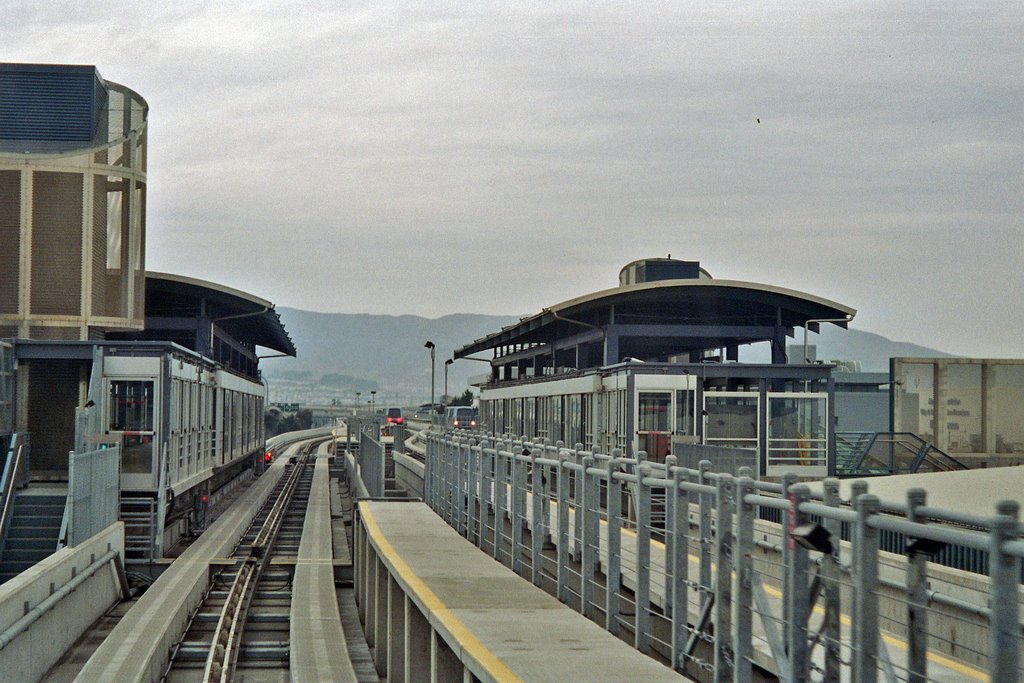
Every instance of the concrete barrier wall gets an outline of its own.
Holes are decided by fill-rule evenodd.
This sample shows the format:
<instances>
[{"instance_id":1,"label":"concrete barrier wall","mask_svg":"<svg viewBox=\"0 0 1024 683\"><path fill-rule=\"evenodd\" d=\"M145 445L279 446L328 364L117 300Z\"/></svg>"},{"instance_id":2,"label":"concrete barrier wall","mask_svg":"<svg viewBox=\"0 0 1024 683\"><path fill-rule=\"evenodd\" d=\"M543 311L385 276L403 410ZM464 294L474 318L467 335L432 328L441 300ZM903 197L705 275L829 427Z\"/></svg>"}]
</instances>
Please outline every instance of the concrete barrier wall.
<instances>
[{"instance_id":1,"label":"concrete barrier wall","mask_svg":"<svg viewBox=\"0 0 1024 683\"><path fill-rule=\"evenodd\" d=\"M392 455L395 466L395 477L397 484L413 497L423 498L424 464L418 460L394 451Z\"/></svg>"},{"instance_id":2,"label":"concrete barrier wall","mask_svg":"<svg viewBox=\"0 0 1024 683\"><path fill-rule=\"evenodd\" d=\"M0 587L0 679L7 681L37 681L105 611L124 597L123 588L124 524L116 522L76 547L62 549Z\"/></svg>"}]
</instances>

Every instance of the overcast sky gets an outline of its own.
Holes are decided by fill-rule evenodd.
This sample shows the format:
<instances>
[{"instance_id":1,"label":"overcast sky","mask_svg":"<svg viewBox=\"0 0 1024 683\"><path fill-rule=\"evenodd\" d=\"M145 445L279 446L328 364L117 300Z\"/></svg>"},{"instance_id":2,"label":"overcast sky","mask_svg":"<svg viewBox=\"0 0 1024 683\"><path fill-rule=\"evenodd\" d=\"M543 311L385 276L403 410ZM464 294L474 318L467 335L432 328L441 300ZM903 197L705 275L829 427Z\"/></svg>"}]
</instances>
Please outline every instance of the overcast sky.
<instances>
[{"instance_id":1,"label":"overcast sky","mask_svg":"<svg viewBox=\"0 0 1024 683\"><path fill-rule=\"evenodd\" d=\"M716 277L791 286L859 309L853 327L966 355L1024 358L1024 4L1015 3L858 3L514 2L203 2L162 10L157 3L3 1L0 60L96 64L104 77L138 91L149 103L148 267L220 282L292 307L331 312L532 314L554 303L616 284L618 269L632 259L663 255L699 260Z\"/></svg>"}]
</instances>

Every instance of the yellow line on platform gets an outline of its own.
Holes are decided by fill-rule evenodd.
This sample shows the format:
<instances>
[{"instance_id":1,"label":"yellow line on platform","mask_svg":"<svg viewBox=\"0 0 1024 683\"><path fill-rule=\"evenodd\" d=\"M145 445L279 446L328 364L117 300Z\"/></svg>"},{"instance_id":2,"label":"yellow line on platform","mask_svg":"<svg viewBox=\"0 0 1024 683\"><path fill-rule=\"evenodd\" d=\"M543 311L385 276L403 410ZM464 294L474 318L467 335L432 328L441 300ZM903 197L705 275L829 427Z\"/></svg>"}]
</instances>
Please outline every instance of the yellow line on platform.
<instances>
[{"instance_id":1,"label":"yellow line on platform","mask_svg":"<svg viewBox=\"0 0 1024 683\"><path fill-rule=\"evenodd\" d=\"M461 622L416 574L394 549L386 539L367 507L360 506L363 520L368 532L376 541L378 552L388 558L395 571L403 577L410 589L416 593L427 609L436 616L456 639L460 647L465 650L489 672L496 680L512 682L523 680L510 669Z\"/></svg>"}]
</instances>

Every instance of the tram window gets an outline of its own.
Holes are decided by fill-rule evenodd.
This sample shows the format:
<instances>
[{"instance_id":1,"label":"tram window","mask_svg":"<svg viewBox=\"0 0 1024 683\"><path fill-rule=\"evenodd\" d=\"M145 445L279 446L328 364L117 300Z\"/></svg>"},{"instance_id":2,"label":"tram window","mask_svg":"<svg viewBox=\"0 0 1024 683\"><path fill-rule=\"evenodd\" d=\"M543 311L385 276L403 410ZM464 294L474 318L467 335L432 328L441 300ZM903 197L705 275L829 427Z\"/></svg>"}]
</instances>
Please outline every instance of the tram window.
<instances>
[{"instance_id":1,"label":"tram window","mask_svg":"<svg viewBox=\"0 0 1024 683\"><path fill-rule=\"evenodd\" d=\"M639 411L638 430L642 432L651 431L667 432L669 428L669 409L671 401L671 394L660 392L640 392L639 397Z\"/></svg>"},{"instance_id":2,"label":"tram window","mask_svg":"<svg viewBox=\"0 0 1024 683\"><path fill-rule=\"evenodd\" d=\"M691 390L681 390L676 392L676 411L675 434L680 435L695 435L695 430L694 418L695 414L695 392Z\"/></svg>"},{"instance_id":3,"label":"tram window","mask_svg":"<svg viewBox=\"0 0 1024 683\"><path fill-rule=\"evenodd\" d=\"M110 416L109 431L153 432L153 414L154 394L152 381L110 381Z\"/></svg>"}]
</instances>

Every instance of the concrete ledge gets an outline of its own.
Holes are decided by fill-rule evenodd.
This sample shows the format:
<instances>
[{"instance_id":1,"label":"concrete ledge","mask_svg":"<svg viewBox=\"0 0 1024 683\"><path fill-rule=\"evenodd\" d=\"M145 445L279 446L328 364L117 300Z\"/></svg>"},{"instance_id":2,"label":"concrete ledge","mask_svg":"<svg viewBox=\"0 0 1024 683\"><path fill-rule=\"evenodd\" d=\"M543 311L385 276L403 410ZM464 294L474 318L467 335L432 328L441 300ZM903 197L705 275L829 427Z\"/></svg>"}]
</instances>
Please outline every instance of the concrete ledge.
<instances>
[{"instance_id":1,"label":"concrete ledge","mask_svg":"<svg viewBox=\"0 0 1024 683\"><path fill-rule=\"evenodd\" d=\"M377 671L391 682L460 680L469 673L481 681L552 680L623 681L679 681L687 679L637 651L489 557L451 529L423 503L360 501L358 508L356 555L357 596L368 639L374 647Z\"/></svg>"},{"instance_id":2,"label":"concrete ledge","mask_svg":"<svg viewBox=\"0 0 1024 683\"><path fill-rule=\"evenodd\" d=\"M123 563L124 543L124 524L116 522L78 546L61 550L0 586L0 633L13 636L9 642L0 642L0 679L14 681L38 681L75 641L111 606L123 598L123 567L114 563ZM94 572L50 607L50 595L59 595L62 588L90 571ZM40 611L22 622L33 608ZM26 630L21 630L27 621L31 621Z\"/></svg>"},{"instance_id":3,"label":"concrete ledge","mask_svg":"<svg viewBox=\"0 0 1024 683\"><path fill-rule=\"evenodd\" d=\"M268 470L191 546L161 575L117 625L88 661L75 680L85 683L96 681L159 681L167 665L170 649L183 633L191 613L198 607L209 584L209 560L229 554L283 473L287 458L278 458Z\"/></svg>"},{"instance_id":4,"label":"concrete ledge","mask_svg":"<svg viewBox=\"0 0 1024 683\"><path fill-rule=\"evenodd\" d=\"M317 458L295 569L290 615L290 673L292 681L333 681L341 683L355 682L357 678L344 645L345 641L335 592L328 459L324 453Z\"/></svg>"}]
</instances>

